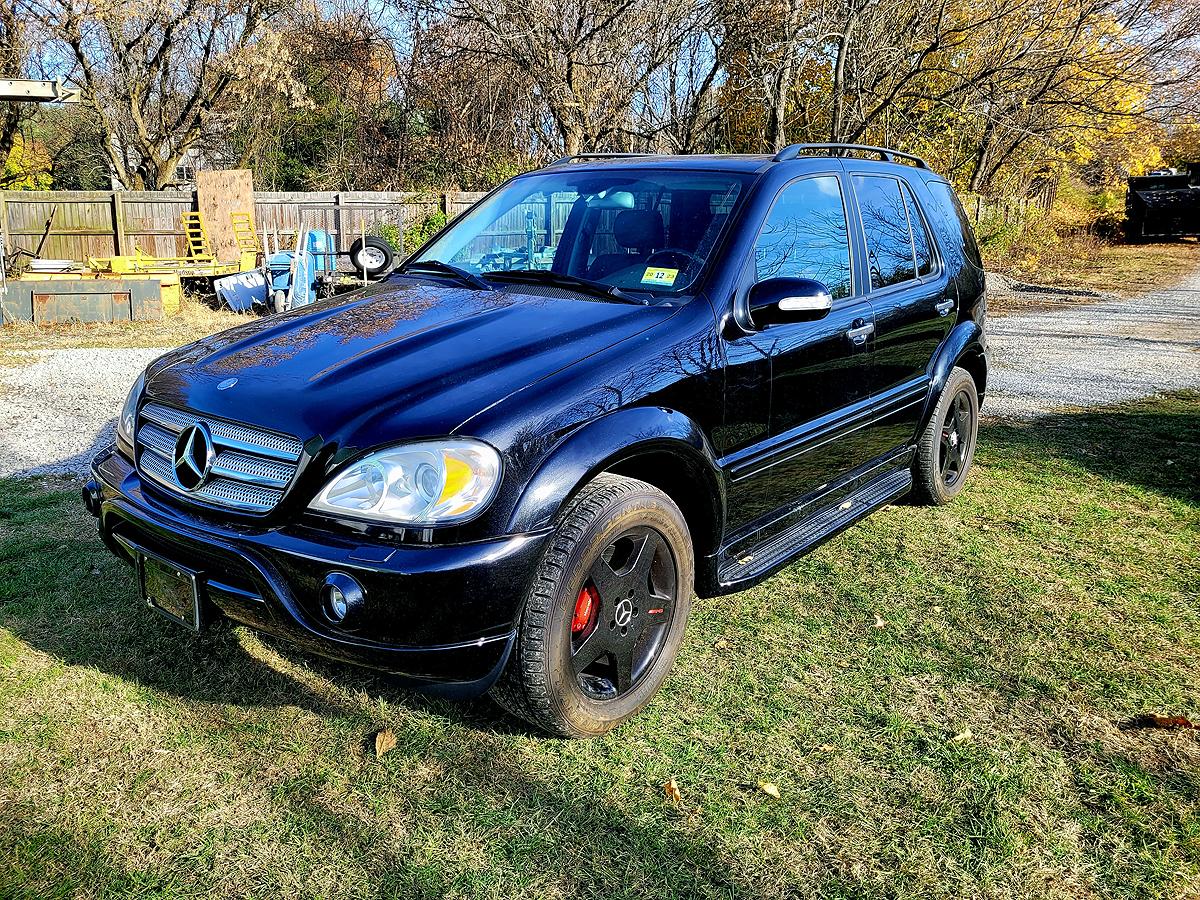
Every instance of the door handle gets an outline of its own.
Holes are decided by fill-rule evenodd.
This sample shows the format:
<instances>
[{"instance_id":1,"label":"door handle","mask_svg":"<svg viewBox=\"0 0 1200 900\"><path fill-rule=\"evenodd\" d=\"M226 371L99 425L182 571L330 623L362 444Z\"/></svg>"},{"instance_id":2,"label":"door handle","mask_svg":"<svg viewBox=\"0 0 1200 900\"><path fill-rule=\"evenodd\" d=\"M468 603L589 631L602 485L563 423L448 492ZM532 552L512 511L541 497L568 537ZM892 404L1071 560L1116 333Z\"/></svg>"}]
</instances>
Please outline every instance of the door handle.
<instances>
[{"instance_id":1,"label":"door handle","mask_svg":"<svg viewBox=\"0 0 1200 900\"><path fill-rule=\"evenodd\" d=\"M873 322L867 322L867 323L850 328L846 333L853 343L857 345L862 345L875 330L875 326Z\"/></svg>"},{"instance_id":2,"label":"door handle","mask_svg":"<svg viewBox=\"0 0 1200 900\"><path fill-rule=\"evenodd\" d=\"M955 303L954 299L946 299L936 304L935 308L940 316L945 317L954 309Z\"/></svg>"}]
</instances>

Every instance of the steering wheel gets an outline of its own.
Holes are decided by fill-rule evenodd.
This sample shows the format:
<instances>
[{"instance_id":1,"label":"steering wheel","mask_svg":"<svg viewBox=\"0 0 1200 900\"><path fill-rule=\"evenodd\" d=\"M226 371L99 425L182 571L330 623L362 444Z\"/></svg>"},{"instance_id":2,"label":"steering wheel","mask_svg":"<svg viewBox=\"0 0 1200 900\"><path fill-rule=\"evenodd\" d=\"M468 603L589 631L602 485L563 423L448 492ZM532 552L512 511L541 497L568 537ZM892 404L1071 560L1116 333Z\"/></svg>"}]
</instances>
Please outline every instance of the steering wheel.
<instances>
[{"instance_id":1,"label":"steering wheel","mask_svg":"<svg viewBox=\"0 0 1200 900\"><path fill-rule=\"evenodd\" d=\"M678 248L664 248L650 254L645 261L645 265L650 266L662 264L655 261L660 257L672 257L673 267L679 269L686 269L689 264L699 264L699 259L694 253ZM683 258L684 265L679 264L680 258Z\"/></svg>"}]
</instances>

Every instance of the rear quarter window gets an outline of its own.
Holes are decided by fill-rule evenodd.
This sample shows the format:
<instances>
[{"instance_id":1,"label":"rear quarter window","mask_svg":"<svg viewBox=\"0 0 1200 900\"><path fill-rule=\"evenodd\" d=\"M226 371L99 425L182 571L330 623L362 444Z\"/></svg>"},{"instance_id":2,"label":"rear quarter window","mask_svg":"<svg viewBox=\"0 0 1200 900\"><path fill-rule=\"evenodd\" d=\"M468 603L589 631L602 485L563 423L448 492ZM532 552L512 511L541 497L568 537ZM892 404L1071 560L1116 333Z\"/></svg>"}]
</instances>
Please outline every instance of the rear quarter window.
<instances>
[{"instance_id":1,"label":"rear quarter window","mask_svg":"<svg viewBox=\"0 0 1200 900\"><path fill-rule=\"evenodd\" d=\"M927 182L927 186L935 202L932 217L934 226L947 244L947 250L952 262L956 257L967 260L977 269L982 269L982 261L971 222L949 183L938 181Z\"/></svg>"}]
</instances>

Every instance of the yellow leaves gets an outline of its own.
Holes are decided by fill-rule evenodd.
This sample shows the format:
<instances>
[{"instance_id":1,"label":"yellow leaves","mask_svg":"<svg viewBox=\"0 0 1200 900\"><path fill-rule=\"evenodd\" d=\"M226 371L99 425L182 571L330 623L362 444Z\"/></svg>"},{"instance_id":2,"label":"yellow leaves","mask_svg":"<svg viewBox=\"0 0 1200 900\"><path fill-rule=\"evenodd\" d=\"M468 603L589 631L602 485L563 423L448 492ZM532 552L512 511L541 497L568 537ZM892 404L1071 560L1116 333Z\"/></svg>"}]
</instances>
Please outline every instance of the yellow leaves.
<instances>
[{"instance_id":1,"label":"yellow leaves","mask_svg":"<svg viewBox=\"0 0 1200 900\"><path fill-rule=\"evenodd\" d=\"M673 777L662 785L667 800L674 805L680 805L682 802L682 797L677 780Z\"/></svg>"},{"instance_id":2,"label":"yellow leaves","mask_svg":"<svg viewBox=\"0 0 1200 900\"><path fill-rule=\"evenodd\" d=\"M396 748L397 744L397 738L391 728L382 728L375 736L375 748L376 758L381 758L390 751Z\"/></svg>"},{"instance_id":3,"label":"yellow leaves","mask_svg":"<svg viewBox=\"0 0 1200 900\"><path fill-rule=\"evenodd\" d=\"M765 781L760 781L757 783L759 789L765 794L777 800L781 799L781 795L779 789L774 783Z\"/></svg>"},{"instance_id":4,"label":"yellow leaves","mask_svg":"<svg viewBox=\"0 0 1200 900\"><path fill-rule=\"evenodd\" d=\"M973 740L973 734L970 728L968 727L950 739L949 743L954 744L963 744Z\"/></svg>"},{"instance_id":5,"label":"yellow leaves","mask_svg":"<svg viewBox=\"0 0 1200 900\"><path fill-rule=\"evenodd\" d=\"M4 160L0 177L0 187L9 190L47 190L52 186L51 165L51 158L44 145L36 141L27 141L22 133L17 133L8 157Z\"/></svg>"},{"instance_id":6,"label":"yellow leaves","mask_svg":"<svg viewBox=\"0 0 1200 900\"><path fill-rule=\"evenodd\" d=\"M672 777L661 786L667 801L675 807L682 807L684 803L682 793L676 779ZM782 796L779 787L771 781L759 780L754 784L758 791L774 800L780 800ZM742 784L742 789L750 789L750 784Z\"/></svg>"}]
</instances>

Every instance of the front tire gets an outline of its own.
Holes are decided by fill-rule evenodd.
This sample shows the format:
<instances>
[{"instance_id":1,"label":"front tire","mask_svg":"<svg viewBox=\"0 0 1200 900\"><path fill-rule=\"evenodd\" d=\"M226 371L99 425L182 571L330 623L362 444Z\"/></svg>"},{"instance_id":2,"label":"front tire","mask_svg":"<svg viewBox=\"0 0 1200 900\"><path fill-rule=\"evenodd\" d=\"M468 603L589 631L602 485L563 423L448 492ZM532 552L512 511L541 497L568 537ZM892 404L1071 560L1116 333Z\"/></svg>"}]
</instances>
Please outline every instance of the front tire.
<instances>
[{"instance_id":1,"label":"front tire","mask_svg":"<svg viewBox=\"0 0 1200 900\"><path fill-rule=\"evenodd\" d=\"M929 505L943 505L953 499L963 488L973 459L977 439L980 403L974 380L967 370L956 367L951 371L933 412L918 442L916 456L913 464L914 496L917 501Z\"/></svg>"},{"instance_id":2,"label":"front tire","mask_svg":"<svg viewBox=\"0 0 1200 900\"><path fill-rule=\"evenodd\" d=\"M693 583L693 555L690 535L684 518L672 500L653 486L634 479L604 473L583 488L560 516L550 544L527 591L513 652L491 695L502 707L538 728L561 737L594 737L605 733L643 709L671 671L685 629Z\"/></svg>"}]
</instances>

